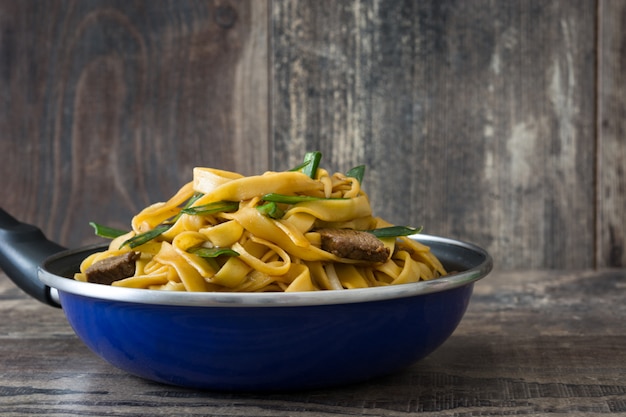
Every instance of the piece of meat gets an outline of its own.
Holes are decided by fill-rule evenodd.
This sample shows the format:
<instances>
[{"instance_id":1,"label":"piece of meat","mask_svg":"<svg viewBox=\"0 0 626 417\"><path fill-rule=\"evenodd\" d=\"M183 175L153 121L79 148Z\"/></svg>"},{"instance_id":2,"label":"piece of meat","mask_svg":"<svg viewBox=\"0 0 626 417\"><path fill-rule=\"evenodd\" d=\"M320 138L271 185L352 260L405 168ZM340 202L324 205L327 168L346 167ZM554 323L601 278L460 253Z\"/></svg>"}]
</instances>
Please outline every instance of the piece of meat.
<instances>
[{"instance_id":1,"label":"piece of meat","mask_svg":"<svg viewBox=\"0 0 626 417\"><path fill-rule=\"evenodd\" d=\"M135 261L140 258L140 254L136 252L129 252L124 254L106 258L95 263L85 270L85 274L88 282L109 285L113 282L119 280L133 276L135 273Z\"/></svg>"},{"instance_id":2,"label":"piece of meat","mask_svg":"<svg viewBox=\"0 0 626 417\"><path fill-rule=\"evenodd\" d=\"M389 249L385 247L382 241L370 233L366 232L349 229L321 229L317 230L321 237L321 248L326 251L343 258L373 262L385 262L389 256Z\"/></svg>"}]
</instances>

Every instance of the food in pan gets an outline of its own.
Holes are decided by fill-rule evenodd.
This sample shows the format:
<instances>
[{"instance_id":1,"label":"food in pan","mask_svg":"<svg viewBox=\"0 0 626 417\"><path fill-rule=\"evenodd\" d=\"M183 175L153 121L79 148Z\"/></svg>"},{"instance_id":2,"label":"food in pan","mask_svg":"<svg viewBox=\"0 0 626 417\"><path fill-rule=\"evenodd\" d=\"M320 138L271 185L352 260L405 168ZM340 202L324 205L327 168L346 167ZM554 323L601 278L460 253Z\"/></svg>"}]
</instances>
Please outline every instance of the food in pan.
<instances>
[{"instance_id":1,"label":"food in pan","mask_svg":"<svg viewBox=\"0 0 626 417\"><path fill-rule=\"evenodd\" d=\"M186 184L166 202L156 203L145 208L132 219L131 232L119 231L93 224L99 235L112 238L107 250L91 255L83 261L75 279L108 285L159 290L192 291L233 291L244 292L337 290L391 285L433 279L447 274L445 269L428 247L410 238L418 229L393 225L373 215L368 197L361 187L365 167L356 167L346 173L330 173L319 166L321 155L318 151L305 154L304 163L292 170L245 177L237 173L209 168L194 168L193 181Z\"/></svg>"}]
</instances>

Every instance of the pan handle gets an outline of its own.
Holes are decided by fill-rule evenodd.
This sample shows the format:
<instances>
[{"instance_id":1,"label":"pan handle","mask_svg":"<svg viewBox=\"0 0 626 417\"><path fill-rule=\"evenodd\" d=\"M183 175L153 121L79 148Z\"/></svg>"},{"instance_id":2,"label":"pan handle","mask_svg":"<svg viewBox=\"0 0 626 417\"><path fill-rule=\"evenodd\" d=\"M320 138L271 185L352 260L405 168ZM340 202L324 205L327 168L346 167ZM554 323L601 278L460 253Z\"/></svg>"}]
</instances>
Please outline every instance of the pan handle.
<instances>
[{"instance_id":1,"label":"pan handle","mask_svg":"<svg viewBox=\"0 0 626 417\"><path fill-rule=\"evenodd\" d=\"M26 293L38 300L51 306L60 307L55 290L44 284L38 278L38 267L46 258L65 249L65 248L47 239L40 229L32 225L21 223L0 207L0 267L13 282Z\"/></svg>"}]
</instances>

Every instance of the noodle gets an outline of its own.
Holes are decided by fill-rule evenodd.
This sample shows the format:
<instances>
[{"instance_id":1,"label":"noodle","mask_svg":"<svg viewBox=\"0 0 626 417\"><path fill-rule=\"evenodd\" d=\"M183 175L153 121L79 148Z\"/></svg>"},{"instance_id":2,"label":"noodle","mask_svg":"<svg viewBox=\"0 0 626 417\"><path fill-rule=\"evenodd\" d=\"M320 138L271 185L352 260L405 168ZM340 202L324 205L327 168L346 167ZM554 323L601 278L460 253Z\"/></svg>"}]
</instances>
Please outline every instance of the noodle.
<instances>
[{"instance_id":1,"label":"noodle","mask_svg":"<svg viewBox=\"0 0 626 417\"><path fill-rule=\"evenodd\" d=\"M208 168L195 168L192 182L186 183L169 201L150 205L133 217L131 224L132 230L112 240L107 250L91 255L83 261L74 279L89 282L89 268L103 260L132 252L137 253L134 276L112 280L111 286L180 291L304 291L349 289L401 284L445 276L446 271L428 247L404 235L377 238L375 250L384 252L383 259L374 262L366 256L348 256L325 247L324 233L347 229L356 233L394 226L372 214L367 194L363 191L359 179L340 173L331 174L319 167L311 177L300 170L281 172L267 172L261 175L245 177L237 173ZM345 249L350 253L362 251L359 245ZM279 196L275 203L269 196Z\"/></svg>"}]
</instances>

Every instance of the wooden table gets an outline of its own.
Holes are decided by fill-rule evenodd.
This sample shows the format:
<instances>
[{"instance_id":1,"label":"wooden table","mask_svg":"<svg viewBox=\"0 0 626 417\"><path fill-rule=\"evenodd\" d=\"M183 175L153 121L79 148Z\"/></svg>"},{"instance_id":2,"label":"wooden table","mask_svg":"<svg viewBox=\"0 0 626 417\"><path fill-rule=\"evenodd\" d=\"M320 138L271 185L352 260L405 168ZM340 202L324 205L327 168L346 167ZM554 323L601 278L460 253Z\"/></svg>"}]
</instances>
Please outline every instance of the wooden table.
<instances>
[{"instance_id":1,"label":"wooden table","mask_svg":"<svg viewBox=\"0 0 626 417\"><path fill-rule=\"evenodd\" d=\"M395 416L420 413L429 416L534 415L552 414L575 415L626 414L626 270L602 270L577 272L494 272L477 284L470 308L455 334L433 354L401 373L361 384L334 389L292 393L248 394L204 392L157 384L131 376L105 363L89 351L76 337L65 320L63 312L29 299L0 272L0 413L4 415L41 415L54 416L79 415L117 416L162 415L264 416L377 415Z\"/></svg>"}]
</instances>

